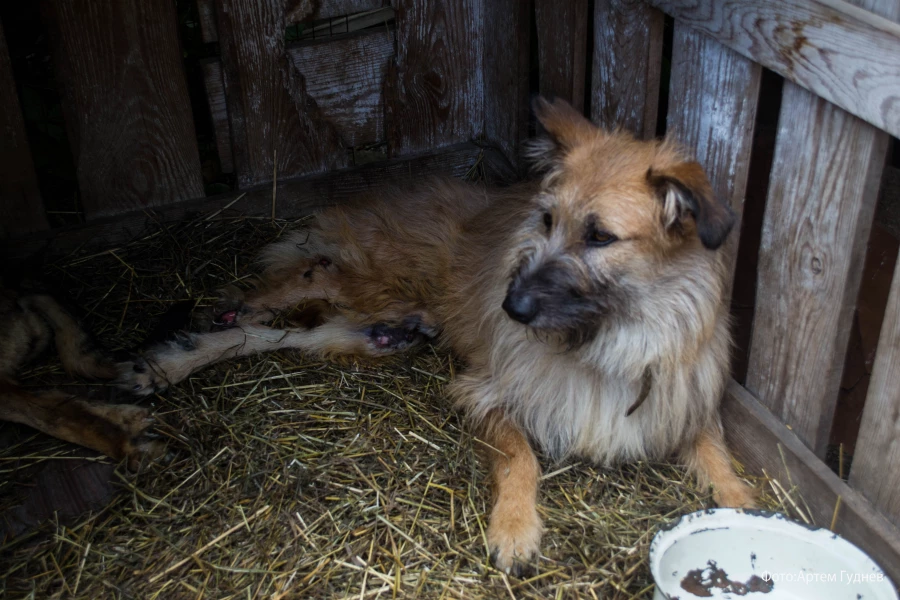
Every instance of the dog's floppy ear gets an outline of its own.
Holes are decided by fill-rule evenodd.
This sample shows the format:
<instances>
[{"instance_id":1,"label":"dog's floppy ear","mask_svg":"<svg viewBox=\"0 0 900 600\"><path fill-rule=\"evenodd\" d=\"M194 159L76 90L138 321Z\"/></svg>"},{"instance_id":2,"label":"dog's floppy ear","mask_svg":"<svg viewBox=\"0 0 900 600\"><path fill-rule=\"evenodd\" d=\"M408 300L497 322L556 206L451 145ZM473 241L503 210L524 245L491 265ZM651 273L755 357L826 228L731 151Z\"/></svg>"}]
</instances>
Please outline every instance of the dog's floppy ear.
<instances>
[{"instance_id":1,"label":"dog's floppy ear","mask_svg":"<svg viewBox=\"0 0 900 600\"><path fill-rule=\"evenodd\" d=\"M533 110L538 121L546 131L545 135L529 141L526 152L533 161L538 169L549 167L575 146L588 135L596 132L597 128L586 118L566 101L558 98L551 100L538 96L532 103Z\"/></svg>"},{"instance_id":2,"label":"dog's floppy ear","mask_svg":"<svg viewBox=\"0 0 900 600\"><path fill-rule=\"evenodd\" d=\"M703 169L698 162L690 161L659 170L651 168L647 171L648 182L662 203L666 228L680 226L684 219L690 216L694 219L698 235L705 248L716 249L725 241L735 222L735 216L730 206L717 200Z\"/></svg>"}]
</instances>

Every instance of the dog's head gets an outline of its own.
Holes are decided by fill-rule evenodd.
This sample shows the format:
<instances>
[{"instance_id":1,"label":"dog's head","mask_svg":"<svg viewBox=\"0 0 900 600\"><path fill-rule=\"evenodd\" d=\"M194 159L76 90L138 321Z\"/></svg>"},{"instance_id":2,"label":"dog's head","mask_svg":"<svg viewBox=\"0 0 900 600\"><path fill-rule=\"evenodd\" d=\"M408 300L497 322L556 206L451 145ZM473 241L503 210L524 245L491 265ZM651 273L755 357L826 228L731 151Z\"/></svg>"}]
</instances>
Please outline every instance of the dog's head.
<instances>
[{"instance_id":1,"label":"dog's head","mask_svg":"<svg viewBox=\"0 0 900 600\"><path fill-rule=\"evenodd\" d=\"M536 116L548 134L531 142L527 153L543 176L541 188L518 241L516 262L503 307L510 317L540 332L560 335L569 347L577 347L593 339L603 319L615 314L625 317L637 294L647 293L666 276L679 275L665 270L678 256L682 265L686 253L708 261L708 254L722 245L734 223L734 214L727 205L716 200L703 169L668 142L637 140L627 133L602 131L562 100L552 102L539 98L535 103Z\"/></svg>"}]
</instances>

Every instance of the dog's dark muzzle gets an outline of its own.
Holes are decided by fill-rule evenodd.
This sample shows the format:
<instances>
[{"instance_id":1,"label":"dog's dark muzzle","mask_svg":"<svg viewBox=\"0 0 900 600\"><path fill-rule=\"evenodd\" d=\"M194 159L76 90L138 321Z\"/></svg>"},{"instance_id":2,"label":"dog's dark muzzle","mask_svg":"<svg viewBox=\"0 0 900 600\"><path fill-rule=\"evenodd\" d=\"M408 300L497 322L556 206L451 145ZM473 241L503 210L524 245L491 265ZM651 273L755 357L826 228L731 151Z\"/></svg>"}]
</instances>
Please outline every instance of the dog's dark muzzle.
<instances>
[{"instance_id":1,"label":"dog's dark muzzle","mask_svg":"<svg viewBox=\"0 0 900 600\"><path fill-rule=\"evenodd\" d=\"M511 319L540 331L561 335L571 347L578 346L593 337L601 319L608 311L609 294L607 289L561 262L553 261L542 266L537 270L528 275L517 274L509 286L502 308Z\"/></svg>"},{"instance_id":2,"label":"dog's dark muzzle","mask_svg":"<svg viewBox=\"0 0 900 600\"><path fill-rule=\"evenodd\" d=\"M532 322L538 314L540 310L540 304L538 298L533 294L526 290L510 289L502 305L503 310L513 319L524 324L528 324Z\"/></svg>"}]
</instances>

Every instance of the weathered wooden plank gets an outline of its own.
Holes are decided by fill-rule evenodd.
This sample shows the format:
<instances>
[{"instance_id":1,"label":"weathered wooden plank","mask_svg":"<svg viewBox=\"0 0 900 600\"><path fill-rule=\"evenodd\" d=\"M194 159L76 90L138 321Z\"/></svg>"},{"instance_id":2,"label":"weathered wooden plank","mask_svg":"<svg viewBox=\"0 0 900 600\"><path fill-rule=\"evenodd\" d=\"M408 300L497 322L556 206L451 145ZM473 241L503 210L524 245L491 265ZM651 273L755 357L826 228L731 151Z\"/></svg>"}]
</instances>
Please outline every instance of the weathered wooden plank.
<instances>
[{"instance_id":1,"label":"weathered wooden plank","mask_svg":"<svg viewBox=\"0 0 900 600\"><path fill-rule=\"evenodd\" d=\"M876 355L850 474L850 484L873 502L895 525L900 526L900 445L900 353L900 270L895 270L887 309L882 326Z\"/></svg>"},{"instance_id":2,"label":"weathered wooden plank","mask_svg":"<svg viewBox=\"0 0 900 600\"><path fill-rule=\"evenodd\" d=\"M250 3L237 0L224 0L217 5L217 21L227 104L231 126L233 157L239 186L244 188L272 180L277 162L277 177L291 177L338 167L346 164L346 157L335 126L326 120L307 90L305 78L294 66L285 47L285 20L283 3L279 0L262 0Z\"/></svg>"},{"instance_id":3,"label":"weathered wooden plank","mask_svg":"<svg viewBox=\"0 0 900 600\"><path fill-rule=\"evenodd\" d=\"M894 136L900 136L900 25L840 0L757 0L751 3L738 0L648 0L654 5L684 23L696 28L744 55Z\"/></svg>"},{"instance_id":4,"label":"weathered wooden plank","mask_svg":"<svg viewBox=\"0 0 900 600\"><path fill-rule=\"evenodd\" d=\"M72 145L85 217L92 218L144 207L156 206L202 195L203 189L199 158L177 31L175 5L166 2L121 3L110 0L47 0L42 4L52 45L57 76L61 84L69 140Z\"/></svg>"},{"instance_id":5,"label":"weathered wooden plank","mask_svg":"<svg viewBox=\"0 0 900 600\"><path fill-rule=\"evenodd\" d=\"M323 116L336 127L344 146L355 146L384 140L384 101L383 90L386 73L394 52L394 32L384 29L326 42L299 45L290 47L288 51L296 68L305 76L307 92L317 103Z\"/></svg>"},{"instance_id":6,"label":"weathered wooden plank","mask_svg":"<svg viewBox=\"0 0 900 600\"><path fill-rule=\"evenodd\" d=\"M878 344L857 439L857 443L850 475L850 483L872 502L889 519L896 525L900 526L900 497L897 493L900 488L900 448L897 443L900 439L900 371L897 367L900 363L900 277L895 266L890 292L881 327ZM900 20L900 0L859 0L854 4L894 21Z\"/></svg>"},{"instance_id":7,"label":"weathered wooden plank","mask_svg":"<svg viewBox=\"0 0 900 600\"><path fill-rule=\"evenodd\" d=\"M717 197L729 203L738 218L724 249L728 256L729 273L734 273L747 179L762 69L759 65L689 27L676 22L673 33L673 49L667 122L667 133L690 150L705 169Z\"/></svg>"},{"instance_id":8,"label":"weathered wooden plank","mask_svg":"<svg viewBox=\"0 0 900 600\"><path fill-rule=\"evenodd\" d=\"M484 127L483 46L483 0L394 0L392 4L396 11L397 55L388 73L385 92L387 136L389 155L396 156L419 152L480 137Z\"/></svg>"},{"instance_id":9,"label":"weathered wooden plank","mask_svg":"<svg viewBox=\"0 0 900 600\"><path fill-rule=\"evenodd\" d=\"M529 90L530 20L531 16L529 3L518 0L494 0L485 3L483 34L488 43L484 45L484 87L485 135L488 141L497 145L513 164L520 165L519 150L528 133L529 106L528 102Z\"/></svg>"},{"instance_id":10,"label":"weathered wooden plank","mask_svg":"<svg viewBox=\"0 0 900 600\"><path fill-rule=\"evenodd\" d=\"M623 127L645 139L652 139L656 134L663 37L663 14L642 0L596 0L594 14L593 73L591 79L591 117L594 122L606 128Z\"/></svg>"},{"instance_id":11,"label":"weathered wooden plank","mask_svg":"<svg viewBox=\"0 0 900 600\"><path fill-rule=\"evenodd\" d=\"M288 24L337 17L377 9L389 3L385 0L289 0L286 4L286 20Z\"/></svg>"},{"instance_id":12,"label":"weathered wooden plank","mask_svg":"<svg viewBox=\"0 0 900 600\"><path fill-rule=\"evenodd\" d=\"M45 216L33 161L25 130L3 29L0 24L0 133L0 198L0 238L45 229L49 226Z\"/></svg>"},{"instance_id":13,"label":"weathered wooden plank","mask_svg":"<svg viewBox=\"0 0 900 600\"><path fill-rule=\"evenodd\" d=\"M199 23L201 31L201 37L204 43L210 43L218 41L218 34L216 20L216 15L215 0L196 0L196 4L199 18Z\"/></svg>"},{"instance_id":14,"label":"weathered wooden plank","mask_svg":"<svg viewBox=\"0 0 900 600\"><path fill-rule=\"evenodd\" d=\"M287 181L278 180L276 200L276 217L299 217L326 206L348 201L369 190L399 182L440 174L456 177L465 177L476 163L484 165L487 182L508 184L512 168L499 151L464 142L437 152L373 163L347 170L312 175ZM0 252L10 260L24 259L38 252L55 254L69 251L85 245L107 247L145 235L148 229L158 230L158 224L189 218L223 209L226 215L271 215L272 187L268 185L254 188L243 193L233 192L213 197L183 202L152 210L142 210L97 220L87 225L69 227L0 241Z\"/></svg>"},{"instance_id":15,"label":"weathered wooden plank","mask_svg":"<svg viewBox=\"0 0 900 600\"><path fill-rule=\"evenodd\" d=\"M208 104L210 111L216 142L217 151L220 162L220 168L223 173L233 173L234 167L231 130L226 102L223 76L220 61L216 59L207 59L200 63L203 74Z\"/></svg>"},{"instance_id":16,"label":"weathered wooden plank","mask_svg":"<svg viewBox=\"0 0 900 600\"><path fill-rule=\"evenodd\" d=\"M748 470L757 475L764 471L770 478L778 480L786 490L799 489L816 525L829 528L839 499L840 503L834 531L866 551L895 582L900 580L900 531L872 506L866 498L846 484L820 460L790 431L746 390L732 380L723 398L722 413L728 445Z\"/></svg>"},{"instance_id":17,"label":"weathered wooden plank","mask_svg":"<svg viewBox=\"0 0 900 600\"><path fill-rule=\"evenodd\" d=\"M569 0L565 2L558 2L554 0L535 0L535 19L537 32L539 81L540 93L546 97L559 97L571 103L578 111L583 111L586 78L587 44L587 31L589 20L587 0Z\"/></svg>"},{"instance_id":18,"label":"weathered wooden plank","mask_svg":"<svg viewBox=\"0 0 900 600\"><path fill-rule=\"evenodd\" d=\"M383 91L385 75L393 53L394 32L377 30L351 37L291 46L286 49L294 66L305 78L307 95L315 101L323 119L334 126L344 148L384 141L384 104ZM231 134L220 60L210 59L202 64L208 101L212 115L223 172L231 172L225 165L231 165Z\"/></svg>"},{"instance_id":19,"label":"weathered wooden plank","mask_svg":"<svg viewBox=\"0 0 900 600\"><path fill-rule=\"evenodd\" d=\"M785 82L760 250L756 306L746 387L821 457L825 455L861 272L860 265L864 256L888 139L875 128L794 84Z\"/></svg>"}]
</instances>

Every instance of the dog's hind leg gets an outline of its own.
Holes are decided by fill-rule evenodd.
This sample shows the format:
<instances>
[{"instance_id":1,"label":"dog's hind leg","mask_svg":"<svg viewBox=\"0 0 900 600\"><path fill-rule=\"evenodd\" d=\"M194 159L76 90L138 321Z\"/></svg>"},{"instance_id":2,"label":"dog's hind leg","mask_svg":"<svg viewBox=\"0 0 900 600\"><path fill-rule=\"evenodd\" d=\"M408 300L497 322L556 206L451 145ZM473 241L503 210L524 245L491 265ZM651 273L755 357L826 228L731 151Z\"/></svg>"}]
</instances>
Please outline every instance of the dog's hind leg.
<instances>
[{"instance_id":1,"label":"dog's hind leg","mask_svg":"<svg viewBox=\"0 0 900 600\"><path fill-rule=\"evenodd\" d=\"M7 381L0 381L0 420L23 424L60 439L93 449L118 460L127 459L130 468L135 469L143 459L153 459L161 455L164 448L163 441L146 436L146 431L153 421L147 409L132 405L118 405L94 403L53 390L31 393Z\"/></svg>"},{"instance_id":2,"label":"dog's hind leg","mask_svg":"<svg viewBox=\"0 0 900 600\"><path fill-rule=\"evenodd\" d=\"M116 373L114 365L97 347L92 338L64 308L51 296L40 294L23 296L19 302L24 309L40 314L51 326L57 350L64 368L69 374L82 376L94 379L112 379Z\"/></svg>"},{"instance_id":3,"label":"dog's hind leg","mask_svg":"<svg viewBox=\"0 0 900 600\"><path fill-rule=\"evenodd\" d=\"M276 329L260 325L246 325L204 334L183 334L171 341L151 347L140 357L117 365L119 373L117 383L120 387L138 395L146 396L183 380L193 373L211 364L230 358L283 349L296 349L324 358L343 356L380 357L406 350L426 340L427 336L418 330L415 323L362 325L340 315L333 315L320 325L307 329Z\"/></svg>"},{"instance_id":4,"label":"dog's hind leg","mask_svg":"<svg viewBox=\"0 0 900 600\"><path fill-rule=\"evenodd\" d=\"M702 488L713 486L713 499L719 507L745 508L754 508L756 504L753 489L738 477L731 464L731 456L726 446L721 424L717 420L702 430L695 440L682 450L682 457L688 468L696 477Z\"/></svg>"}]
</instances>

